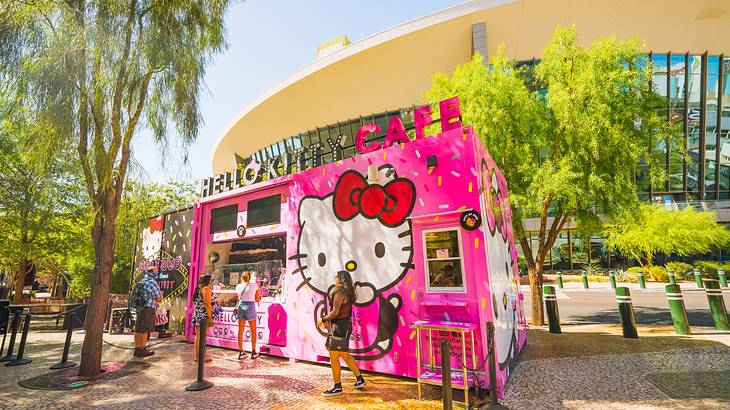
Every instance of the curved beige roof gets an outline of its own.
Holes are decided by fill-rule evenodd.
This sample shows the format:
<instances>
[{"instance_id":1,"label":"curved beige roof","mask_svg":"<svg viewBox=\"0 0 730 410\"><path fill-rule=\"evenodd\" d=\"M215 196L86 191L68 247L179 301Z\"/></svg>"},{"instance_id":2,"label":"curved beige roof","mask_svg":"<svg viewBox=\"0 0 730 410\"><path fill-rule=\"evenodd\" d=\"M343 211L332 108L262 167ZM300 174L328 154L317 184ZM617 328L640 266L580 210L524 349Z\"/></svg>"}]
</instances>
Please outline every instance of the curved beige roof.
<instances>
[{"instance_id":1,"label":"curved beige roof","mask_svg":"<svg viewBox=\"0 0 730 410\"><path fill-rule=\"evenodd\" d=\"M217 143L212 155L212 170L214 174L234 168L234 153L244 158L261 148L301 132L363 115L424 103L422 93L430 87L432 75L439 71L449 73L469 59L471 54L471 24L486 23L488 54L495 52L499 44L505 44L508 56L516 60L539 58L557 26L576 24L581 42L586 45L596 38L614 34L623 38L639 36L646 44L647 50L721 54L730 54L730 2L719 0L688 2L681 0L615 0L611 1L543 0L477 0L461 4L402 24L349 45L306 66L283 79L244 108Z\"/></svg>"}]
</instances>

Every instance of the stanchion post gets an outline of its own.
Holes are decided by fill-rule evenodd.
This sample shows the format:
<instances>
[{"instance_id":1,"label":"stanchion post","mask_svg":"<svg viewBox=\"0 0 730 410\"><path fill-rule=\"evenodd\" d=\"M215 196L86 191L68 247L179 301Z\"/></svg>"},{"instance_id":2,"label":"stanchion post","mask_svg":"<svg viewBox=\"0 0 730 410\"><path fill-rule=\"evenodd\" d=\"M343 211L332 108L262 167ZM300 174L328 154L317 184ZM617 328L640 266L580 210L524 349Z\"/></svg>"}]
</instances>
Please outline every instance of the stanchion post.
<instances>
[{"instance_id":1,"label":"stanchion post","mask_svg":"<svg viewBox=\"0 0 730 410\"><path fill-rule=\"evenodd\" d=\"M5 363L5 366L16 366L31 363L33 360L23 357L30 325L31 319L31 314L27 313L25 318L23 330L19 347L18 352L16 359Z\"/></svg>"},{"instance_id":2,"label":"stanchion post","mask_svg":"<svg viewBox=\"0 0 730 410\"><path fill-rule=\"evenodd\" d=\"M488 351L489 373L490 408L499 407L497 393L497 375L494 350L494 325L491 321L487 323L487 339Z\"/></svg>"},{"instance_id":3,"label":"stanchion post","mask_svg":"<svg viewBox=\"0 0 730 410\"><path fill-rule=\"evenodd\" d=\"M728 323L727 312L722 293L718 280L710 279L705 279L704 284L714 323L715 329L720 330L730 330L730 323Z\"/></svg>"},{"instance_id":4,"label":"stanchion post","mask_svg":"<svg viewBox=\"0 0 730 410\"><path fill-rule=\"evenodd\" d=\"M671 268L667 268L668 281L670 285L676 285L676 277L672 269Z\"/></svg>"},{"instance_id":5,"label":"stanchion post","mask_svg":"<svg viewBox=\"0 0 730 410\"><path fill-rule=\"evenodd\" d=\"M546 310L548 319L549 329L549 333L561 334L561 330L557 300L554 287L549 285L546 285L543 292L544 296Z\"/></svg>"},{"instance_id":6,"label":"stanchion post","mask_svg":"<svg viewBox=\"0 0 730 410\"><path fill-rule=\"evenodd\" d=\"M17 334L18 328L20 324L21 316L21 311L16 311L13 317L13 321L11 327L11 335L8 348L7 353L4 357L0 358L0 362L8 362L16 359L16 355L13 355L14 346Z\"/></svg>"},{"instance_id":7,"label":"stanchion post","mask_svg":"<svg viewBox=\"0 0 730 410\"><path fill-rule=\"evenodd\" d=\"M615 273L613 270L609 270L609 276L611 287L612 289L616 289L616 280Z\"/></svg>"},{"instance_id":8,"label":"stanchion post","mask_svg":"<svg viewBox=\"0 0 730 410\"><path fill-rule=\"evenodd\" d=\"M727 280L725 272L723 268L718 268L718 274L720 285L722 288L726 288L728 287Z\"/></svg>"},{"instance_id":9,"label":"stanchion post","mask_svg":"<svg viewBox=\"0 0 730 410\"><path fill-rule=\"evenodd\" d=\"M68 362L68 356L74 327L73 324L76 319L76 315L73 311L70 315L68 321L69 325L67 331L64 347L62 356L61 361L49 367L53 370L63 369L76 366L76 362Z\"/></svg>"},{"instance_id":10,"label":"stanchion post","mask_svg":"<svg viewBox=\"0 0 730 410\"><path fill-rule=\"evenodd\" d=\"M453 407L451 380L450 349L448 340L441 340L440 342L442 377L442 397L444 410L451 410ZM464 393L468 395L468 390ZM464 382L467 383L466 379Z\"/></svg>"},{"instance_id":11,"label":"stanchion post","mask_svg":"<svg viewBox=\"0 0 730 410\"><path fill-rule=\"evenodd\" d=\"M638 279L640 288L645 290L646 286L644 273L642 269L638 269L637 274Z\"/></svg>"},{"instance_id":12,"label":"stanchion post","mask_svg":"<svg viewBox=\"0 0 730 410\"><path fill-rule=\"evenodd\" d=\"M677 334L684 335L691 335L691 331L681 290L679 285L675 284L665 285L665 292L667 297L673 323Z\"/></svg>"},{"instance_id":13,"label":"stanchion post","mask_svg":"<svg viewBox=\"0 0 730 410\"><path fill-rule=\"evenodd\" d=\"M205 355L206 339L207 317L204 317L198 329L198 350L197 355L198 357L197 380L186 387L186 391L198 391L207 389L213 386L213 383L204 379L204 359Z\"/></svg>"},{"instance_id":14,"label":"stanchion post","mask_svg":"<svg viewBox=\"0 0 730 410\"><path fill-rule=\"evenodd\" d=\"M561 271L557 271L557 283L559 288L562 289L564 288L563 280Z\"/></svg>"},{"instance_id":15,"label":"stanchion post","mask_svg":"<svg viewBox=\"0 0 730 410\"><path fill-rule=\"evenodd\" d=\"M586 271L582 271L581 273L583 286L584 289L588 289L589 287L587 275Z\"/></svg>"},{"instance_id":16,"label":"stanchion post","mask_svg":"<svg viewBox=\"0 0 730 410\"><path fill-rule=\"evenodd\" d=\"M629 288L625 287L617 287L615 292L623 331L623 336L626 338L638 338L637 330Z\"/></svg>"},{"instance_id":17,"label":"stanchion post","mask_svg":"<svg viewBox=\"0 0 730 410\"><path fill-rule=\"evenodd\" d=\"M694 268L693 271L696 284L697 288L704 288L703 284L702 275L699 269L698 268Z\"/></svg>"}]
</instances>

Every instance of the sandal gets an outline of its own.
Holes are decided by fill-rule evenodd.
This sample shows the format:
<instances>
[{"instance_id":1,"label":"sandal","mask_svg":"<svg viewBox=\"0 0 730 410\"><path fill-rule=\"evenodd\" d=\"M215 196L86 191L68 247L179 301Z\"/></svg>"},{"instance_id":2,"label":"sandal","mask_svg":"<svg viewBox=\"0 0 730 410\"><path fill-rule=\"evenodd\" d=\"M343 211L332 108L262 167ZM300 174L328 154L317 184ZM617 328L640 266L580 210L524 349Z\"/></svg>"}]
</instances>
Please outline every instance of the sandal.
<instances>
[{"instance_id":1,"label":"sandal","mask_svg":"<svg viewBox=\"0 0 730 410\"><path fill-rule=\"evenodd\" d=\"M249 355L244 351L240 351L239 353L238 360L240 360L244 359Z\"/></svg>"},{"instance_id":2,"label":"sandal","mask_svg":"<svg viewBox=\"0 0 730 410\"><path fill-rule=\"evenodd\" d=\"M256 352L252 352L251 357L251 359L255 359L259 357L260 357L260 353Z\"/></svg>"}]
</instances>

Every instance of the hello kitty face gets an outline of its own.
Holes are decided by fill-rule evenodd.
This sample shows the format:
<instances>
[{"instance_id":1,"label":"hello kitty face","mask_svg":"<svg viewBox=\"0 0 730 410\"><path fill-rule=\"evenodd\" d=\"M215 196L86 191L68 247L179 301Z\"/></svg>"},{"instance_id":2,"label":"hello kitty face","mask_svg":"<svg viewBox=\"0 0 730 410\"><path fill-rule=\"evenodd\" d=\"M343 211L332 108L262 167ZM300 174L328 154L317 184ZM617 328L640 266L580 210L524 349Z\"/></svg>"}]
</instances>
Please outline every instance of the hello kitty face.
<instances>
[{"instance_id":1,"label":"hello kitty face","mask_svg":"<svg viewBox=\"0 0 730 410\"><path fill-rule=\"evenodd\" d=\"M150 232L149 228L143 231L142 252L145 260L151 260L155 259L158 255L161 248L162 240L162 232L158 231Z\"/></svg>"},{"instance_id":2,"label":"hello kitty face","mask_svg":"<svg viewBox=\"0 0 730 410\"><path fill-rule=\"evenodd\" d=\"M301 201L299 211L300 234L297 257L304 282L318 293L325 294L333 284L336 273L343 270L350 272L356 289L356 304L364 305L372 302L378 294L398 283L409 269L413 267L412 260L413 254L411 234L411 224L407 217L412 210L415 199L415 188L409 180L395 177L391 167L380 169L380 184L369 184L359 172L347 171L340 177L333 193L324 197L306 197Z\"/></svg>"},{"instance_id":3,"label":"hello kitty face","mask_svg":"<svg viewBox=\"0 0 730 410\"><path fill-rule=\"evenodd\" d=\"M486 161L482 161L482 182L487 177L488 185L484 185L483 200L486 207L490 238L487 242L487 253L495 328L495 342L500 370L506 368L516 351L518 324L517 305L518 291L515 270L516 258L510 247L512 235L511 214L506 197L507 193L506 184L503 177L499 176L494 168L487 165Z\"/></svg>"}]
</instances>

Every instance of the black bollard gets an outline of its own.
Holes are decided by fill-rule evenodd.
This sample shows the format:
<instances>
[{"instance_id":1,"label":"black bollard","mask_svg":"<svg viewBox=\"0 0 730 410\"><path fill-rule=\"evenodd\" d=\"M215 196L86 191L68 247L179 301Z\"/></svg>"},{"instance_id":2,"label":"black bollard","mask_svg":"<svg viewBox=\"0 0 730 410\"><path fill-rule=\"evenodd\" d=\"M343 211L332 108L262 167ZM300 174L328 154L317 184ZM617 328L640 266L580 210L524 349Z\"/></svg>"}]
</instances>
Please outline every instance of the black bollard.
<instances>
[{"instance_id":1,"label":"black bollard","mask_svg":"<svg viewBox=\"0 0 730 410\"><path fill-rule=\"evenodd\" d=\"M28 334L31 320L31 314L27 313L25 318L23 330L19 347L18 352L16 359L5 363L5 366L16 366L31 363L32 360L23 357Z\"/></svg>"},{"instance_id":2,"label":"black bollard","mask_svg":"<svg viewBox=\"0 0 730 410\"><path fill-rule=\"evenodd\" d=\"M487 359L489 364L489 385L490 403L489 408L495 409L506 408L499 404L497 393L497 375L494 351L494 325L491 321L487 323L487 341L488 355Z\"/></svg>"},{"instance_id":3,"label":"black bollard","mask_svg":"<svg viewBox=\"0 0 730 410\"><path fill-rule=\"evenodd\" d=\"M546 311L548 319L549 329L549 333L561 334L561 330L558 307L557 302L557 298L554 287L549 285L544 285L544 298Z\"/></svg>"},{"instance_id":4,"label":"black bollard","mask_svg":"<svg viewBox=\"0 0 730 410\"><path fill-rule=\"evenodd\" d=\"M198 391L207 389L213 387L213 383L204 379L204 356L206 344L206 328L207 318L203 318L203 320L199 326L198 331L198 358L197 381L185 387L187 391Z\"/></svg>"},{"instance_id":5,"label":"black bollard","mask_svg":"<svg viewBox=\"0 0 730 410\"><path fill-rule=\"evenodd\" d=\"M72 312L69 316L69 324L65 341L62 357L61 361L49 367L53 370L63 369L76 366L76 362L69 362L68 357L71 341L73 330L73 323L76 319L76 314Z\"/></svg>"},{"instance_id":6,"label":"black bollard","mask_svg":"<svg viewBox=\"0 0 730 410\"><path fill-rule=\"evenodd\" d=\"M21 318L21 311L16 311L14 315L12 324L11 335L7 353L4 357L0 358L0 362L6 362L11 361L16 359L16 355L13 355L14 346L17 334L17 333Z\"/></svg>"},{"instance_id":7,"label":"black bollard","mask_svg":"<svg viewBox=\"0 0 730 410\"><path fill-rule=\"evenodd\" d=\"M451 379L450 350L448 340L443 340L440 342L441 356L442 378L442 397L444 410L451 410L453 407ZM464 393L468 395L468 390Z\"/></svg>"},{"instance_id":8,"label":"black bollard","mask_svg":"<svg viewBox=\"0 0 730 410\"><path fill-rule=\"evenodd\" d=\"M623 331L623 336L626 338L638 338L634 313L630 293L628 287L617 287L615 291L621 323Z\"/></svg>"},{"instance_id":9,"label":"black bollard","mask_svg":"<svg viewBox=\"0 0 730 410\"><path fill-rule=\"evenodd\" d=\"M8 327L6 323L5 329L4 327L3 332L3 337L2 344L0 347L0 357L2 356L2 352L3 352L5 348L5 344L8 330L9 326Z\"/></svg>"}]
</instances>

